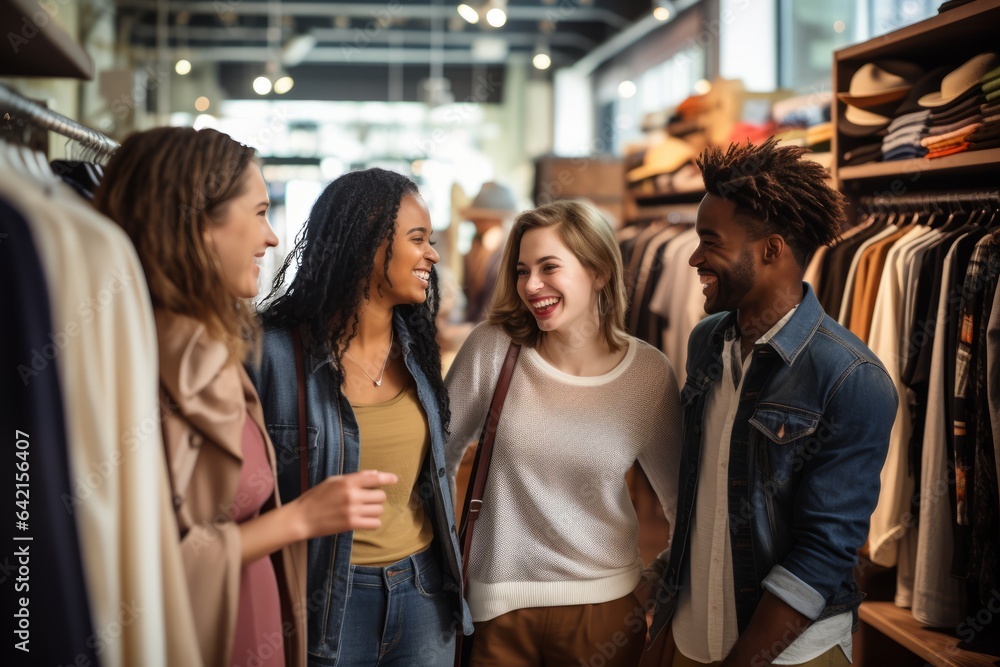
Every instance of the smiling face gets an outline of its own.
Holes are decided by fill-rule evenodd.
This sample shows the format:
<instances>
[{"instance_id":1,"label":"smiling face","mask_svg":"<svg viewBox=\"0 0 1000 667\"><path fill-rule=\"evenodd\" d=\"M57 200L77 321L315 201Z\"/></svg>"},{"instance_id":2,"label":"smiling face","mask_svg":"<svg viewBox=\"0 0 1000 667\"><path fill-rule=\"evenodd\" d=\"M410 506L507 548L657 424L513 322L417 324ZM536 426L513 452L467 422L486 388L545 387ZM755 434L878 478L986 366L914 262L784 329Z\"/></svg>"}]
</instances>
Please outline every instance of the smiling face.
<instances>
[{"instance_id":1,"label":"smiling face","mask_svg":"<svg viewBox=\"0 0 1000 667\"><path fill-rule=\"evenodd\" d=\"M520 241L517 269L517 291L522 301L533 315L540 330L546 332L572 332L584 325L594 326L598 319L598 286L594 273L585 267L562 240L555 226L530 229L524 233Z\"/></svg>"},{"instance_id":2,"label":"smiling face","mask_svg":"<svg viewBox=\"0 0 1000 667\"><path fill-rule=\"evenodd\" d=\"M427 206L419 195L407 194L402 198L396 219L392 250L387 275L384 271L386 250L388 246L388 238L383 242L375 257L376 284L379 288L373 291L373 299L379 294L392 305L423 303L426 299L432 268L441 259L433 246L431 222Z\"/></svg>"},{"instance_id":3,"label":"smiling face","mask_svg":"<svg viewBox=\"0 0 1000 667\"><path fill-rule=\"evenodd\" d=\"M206 243L217 254L221 267L222 279L226 288L235 299L247 299L255 297L259 290L258 279L260 271L259 263L268 247L276 247L278 240L267 219L267 212L270 204L266 185L259 166L254 163L248 166L243 177L243 186L241 194L227 202L218 221L208 221L204 234Z\"/></svg>"},{"instance_id":4,"label":"smiling face","mask_svg":"<svg viewBox=\"0 0 1000 667\"><path fill-rule=\"evenodd\" d=\"M753 241L745 228L736 218L735 204L710 193L703 198L697 213L696 229L700 242L688 262L698 270L705 297L705 311L710 314L740 309L753 299L757 281L758 266L755 257L756 248L760 241Z\"/></svg>"}]
</instances>

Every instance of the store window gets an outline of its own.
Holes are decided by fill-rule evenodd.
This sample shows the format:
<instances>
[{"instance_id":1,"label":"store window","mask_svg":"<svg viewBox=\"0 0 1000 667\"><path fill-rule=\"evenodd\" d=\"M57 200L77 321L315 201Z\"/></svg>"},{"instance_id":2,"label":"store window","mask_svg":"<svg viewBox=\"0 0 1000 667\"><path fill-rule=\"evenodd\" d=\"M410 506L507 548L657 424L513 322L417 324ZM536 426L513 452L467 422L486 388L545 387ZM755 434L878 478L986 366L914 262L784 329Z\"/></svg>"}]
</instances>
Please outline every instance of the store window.
<instances>
[{"instance_id":1,"label":"store window","mask_svg":"<svg viewBox=\"0 0 1000 667\"><path fill-rule=\"evenodd\" d=\"M780 83L782 87L800 91L830 89L833 51L906 26L934 15L942 0L825 0L821 2L807 2L800 0L779 0Z\"/></svg>"},{"instance_id":2,"label":"store window","mask_svg":"<svg viewBox=\"0 0 1000 667\"><path fill-rule=\"evenodd\" d=\"M647 70L637 77L632 94L625 96L620 88L612 109L603 110L599 122L613 127L615 153L620 154L627 143L641 139L642 135L641 119L647 114L675 107L694 92L696 82L705 78L706 68L705 49L697 44L681 51L666 61Z\"/></svg>"},{"instance_id":3,"label":"store window","mask_svg":"<svg viewBox=\"0 0 1000 667\"><path fill-rule=\"evenodd\" d=\"M871 32L864 39L881 35L937 14L937 8L942 4L942 0L870 0L870 20Z\"/></svg>"},{"instance_id":4,"label":"store window","mask_svg":"<svg viewBox=\"0 0 1000 667\"><path fill-rule=\"evenodd\" d=\"M862 23L866 12L860 11L857 0L826 0L822 2L797 2L793 0L782 0L779 10L780 61L780 79L782 87L800 91L829 89L831 85L832 55L833 51L863 40L866 31Z\"/></svg>"}]
</instances>

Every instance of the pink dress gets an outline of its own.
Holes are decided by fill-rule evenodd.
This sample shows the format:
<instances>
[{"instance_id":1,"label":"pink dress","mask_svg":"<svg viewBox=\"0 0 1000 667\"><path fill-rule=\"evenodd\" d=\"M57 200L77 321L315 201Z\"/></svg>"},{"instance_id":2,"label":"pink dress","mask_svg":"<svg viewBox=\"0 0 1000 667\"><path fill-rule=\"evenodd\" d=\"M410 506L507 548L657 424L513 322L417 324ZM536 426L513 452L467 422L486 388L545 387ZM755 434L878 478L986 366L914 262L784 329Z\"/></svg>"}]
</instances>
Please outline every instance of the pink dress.
<instances>
[{"instance_id":1,"label":"pink dress","mask_svg":"<svg viewBox=\"0 0 1000 667\"><path fill-rule=\"evenodd\" d=\"M239 601L232 655L229 663L235 667L281 667L285 665L279 593L275 571L270 557L264 557L243 567L241 573ZM235 504L235 521L240 523L258 516L260 509L274 494L274 481L262 434L248 413L244 426L242 444L243 461Z\"/></svg>"}]
</instances>

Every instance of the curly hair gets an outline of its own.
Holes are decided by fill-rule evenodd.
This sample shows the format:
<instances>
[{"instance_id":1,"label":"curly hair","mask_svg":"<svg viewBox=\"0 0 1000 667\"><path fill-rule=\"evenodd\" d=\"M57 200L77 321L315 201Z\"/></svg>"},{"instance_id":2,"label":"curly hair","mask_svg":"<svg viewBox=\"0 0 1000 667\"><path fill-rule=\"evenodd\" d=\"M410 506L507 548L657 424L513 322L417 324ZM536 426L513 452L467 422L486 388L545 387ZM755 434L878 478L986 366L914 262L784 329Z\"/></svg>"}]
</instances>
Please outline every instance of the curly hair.
<instances>
[{"instance_id":1,"label":"curly hair","mask_svg":"<svg viewBox=\"0 0 1000 667\"><path fill-rule=\"evenodd\" d=\"M387 283L395 231L395 222L404 195L420 196L416 184L404 175L378 168L346 173L329 184L317 199L291 253L285 259L262 306L262 319L265 330L298 328L302 333L304 345L314 357L323 358L332 354L335 360L334 373L343 384L343 355L350 341L357 335L359 320L358 314L363 301L370 298L377 250L387 239L383 271ZM443 380L435 319L440 300L437 273L433 269L425 303L397 305L395 310L405 318L413 338L413 356L429 379L437 397L446 430L450 421L448 396ZM293 273L292 281L285 287L286 279Z\"/></svg>"},{"instance_id":2,"label":"curly hair","mask_svg":"<svg viewBox=\"0 0 1000 667\"><path fill-rule=\"evenodd\" d=\"M122 227L133 242L141 263L154 307L189 316L204 324L210 336L225 343L233 361L243 362L256 347L260 329L251 301L235 299L225 287L219 256L205 243L204 232L210 225L220 224L230 201L240 196L247 186L247 168L260 164L255 150L216 130L175 127L163 127L133 134L124 141L109 162L93 200L94 207Z\"/></svg>"},{"instance_id":3,"label":"curly hair","mask_svg":"<svg viewBox=\"0 0 1000 667\"><path fill-rule=\"evenodd\" d=\"M777 233L785 239L799 265L805 267L814 250L837 240L846 218L844 196L827 185L825 169L816 162L799 159L809 150L796 146L778 146L776 138L772 137L758 146L750 144L731 144L726 152L717 147L707 148L698 159L707 192L734 203L738 217L747 225L753 239L757 240L768 234Z\"/></svg>"}]
</instances>

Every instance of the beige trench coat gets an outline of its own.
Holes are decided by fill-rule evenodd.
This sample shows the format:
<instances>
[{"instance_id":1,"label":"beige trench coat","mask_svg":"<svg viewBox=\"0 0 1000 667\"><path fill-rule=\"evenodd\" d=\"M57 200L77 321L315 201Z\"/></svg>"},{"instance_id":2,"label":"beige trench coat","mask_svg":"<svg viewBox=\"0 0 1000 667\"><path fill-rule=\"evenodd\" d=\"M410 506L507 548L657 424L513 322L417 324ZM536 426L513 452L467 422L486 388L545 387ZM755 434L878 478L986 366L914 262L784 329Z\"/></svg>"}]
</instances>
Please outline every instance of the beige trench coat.
<instances>
[{"instance_id":1,"label":"beige trench coat","mask_svg":"<svg viewBox=\"0 0 1000 667\"><path fill-rule=\"evenodd\" d=\"M203 324L191 318L157 309L155 315L159 350L161 407L163 416L163 437L174 508L180 533L182 556L201 653L206 666L223 666L229 660L234 636L240 586L241 552L239 526L232 520L238 510L237 488L242 464L242 436L247 410L265 440L272 473L276 479L274 450L267 433L258 396L242 366L230 363L224 343L209 338ZM278 581L287 667L306 665L305 598L306 548L303 541L286 547L271 555ZM281 505L276 488L262 512Z\"/></svg>"}]
</instances>

